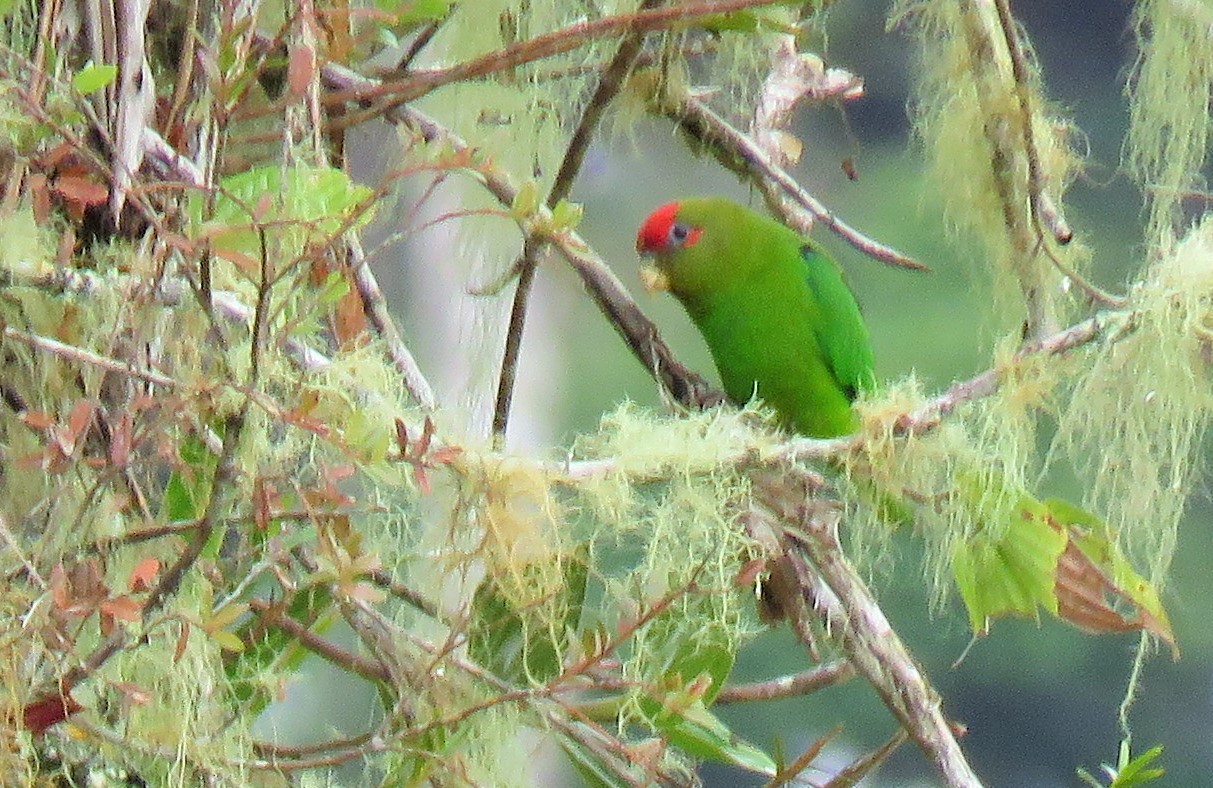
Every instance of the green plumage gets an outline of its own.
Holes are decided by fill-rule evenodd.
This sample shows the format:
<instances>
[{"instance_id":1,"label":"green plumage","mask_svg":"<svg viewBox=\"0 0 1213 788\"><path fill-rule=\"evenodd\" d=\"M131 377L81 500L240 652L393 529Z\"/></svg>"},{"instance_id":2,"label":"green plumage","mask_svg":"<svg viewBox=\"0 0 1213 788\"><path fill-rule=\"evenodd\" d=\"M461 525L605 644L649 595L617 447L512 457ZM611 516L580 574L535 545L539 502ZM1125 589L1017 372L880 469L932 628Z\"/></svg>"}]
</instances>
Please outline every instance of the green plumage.
<instances>
[{"instance_id":1,"label":"green plumage","mask_svg":"<svg viewBox=\"0 0 1213 788\"><path fill-rule=\"evenodd\" d=\"M730 399L743 404L756 395L775 409L785 427L809 436L828 437L853 432L858 423L850 405L859 392L873 385L873 360L868 333L857 304L836 263L821 250L785 226L721 197L686 198L657 210L642 227L637 244L640 252L653 255L671 293L682 303L706 341Z\"/></svg>"}]
</instances>

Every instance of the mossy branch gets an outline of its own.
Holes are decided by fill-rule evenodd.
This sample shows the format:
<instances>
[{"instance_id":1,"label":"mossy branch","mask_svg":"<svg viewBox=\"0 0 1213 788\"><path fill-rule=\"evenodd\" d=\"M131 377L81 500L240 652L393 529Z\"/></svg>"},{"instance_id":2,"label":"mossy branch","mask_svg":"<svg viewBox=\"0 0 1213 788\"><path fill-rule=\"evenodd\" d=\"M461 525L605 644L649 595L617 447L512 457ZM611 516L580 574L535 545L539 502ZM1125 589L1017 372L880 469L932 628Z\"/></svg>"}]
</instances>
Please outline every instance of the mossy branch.
<instances>
[{"instance_id":1,"label":"mossy branch","mask_svg":"<svg viewBox=\"0 0 1213 788\"><path fill-rule=\"evenodd\" d=\"M894 630L863 581L846 558L837 538L840 511L828 501L812 498L812 488L794 482L795 474L759 481L755 487L758 498L777 518L770 526L778 534L808 605L821 617L832 639L839 644L858 673L874 686L889 709L942 774L949 786L981 786L958 745L953 726L944 718L939 697ZM793 621L793 632L805 630Z\"/></svg>"}]
</instances>

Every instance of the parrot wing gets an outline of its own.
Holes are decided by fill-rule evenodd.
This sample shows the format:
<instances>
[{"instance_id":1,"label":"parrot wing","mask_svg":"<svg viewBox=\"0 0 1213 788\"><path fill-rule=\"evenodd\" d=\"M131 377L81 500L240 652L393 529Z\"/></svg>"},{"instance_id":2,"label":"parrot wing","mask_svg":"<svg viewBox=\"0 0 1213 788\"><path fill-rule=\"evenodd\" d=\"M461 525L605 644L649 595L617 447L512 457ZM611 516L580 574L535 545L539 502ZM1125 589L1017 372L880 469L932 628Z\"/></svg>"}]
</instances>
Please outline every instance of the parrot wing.
<instances>
[{"instance_id":1,"label":"parrot wing","mask_svg":"<svg viewBox=\"0 0 1213 788\"><path fill-rule=\"evenodd\" d=\"M821 317L815 328L816 337L825 357L827 367L836 382L850 400L854 400L861 391L870 390L874 384L874 362L866 326L851 292L842 277L841 271L824 253L811 244L806 243L799 249L805 264L806 280L820 307Z\"/></svg>"}]
</instances>

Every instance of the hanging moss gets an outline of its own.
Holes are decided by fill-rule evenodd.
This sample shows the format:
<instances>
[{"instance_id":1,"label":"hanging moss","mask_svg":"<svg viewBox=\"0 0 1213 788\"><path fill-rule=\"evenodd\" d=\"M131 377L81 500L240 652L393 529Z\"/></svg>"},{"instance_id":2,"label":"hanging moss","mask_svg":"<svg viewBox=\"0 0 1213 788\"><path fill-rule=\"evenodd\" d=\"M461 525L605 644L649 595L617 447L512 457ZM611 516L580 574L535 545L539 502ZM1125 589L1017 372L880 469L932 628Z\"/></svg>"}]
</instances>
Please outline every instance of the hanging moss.
<instances>
[{"instance_id":1,"label":"hanging moss","mask_svg":"<svg viewBox=\"0 0 1213 788\"><path fill-rule=\"evenodd\" d=\"M1144 189L1148 215L1148 237L1164 254L1180 232L1181 202L1186 192L1203 187L1200 173L1206 160L1210 128L1210 94L1213 89L1213 40L1208 33L1213 22L1213 9L1202 3L1178 3L1161 0L1141 0L1134 7L1134 30L1138 45L1138 57L1128 86L1130 121L1125 158Z\"/></svg>"},{"instance_id":2,"label":"hanging moss","mask_svg":"<svg viewBox=\"0 0 1213 788\"><path fill-rule=\"evenodd\" d=\"M1090 349L1090 365L1075 383L1067 411L1063 415L1058 441L1078 466L1086 469L1087 501L1092 510L1106 513L1114 532L1125 540L1134 558L1153 569L1153 580L1159 583L1170 560L1180 517L1193 484L1200 441L1213 414L1213 384L1209 368L1211 331L1213 327L1213 221L1206 219L1186 236L1169 255L1155 263L1130 295L1134 318L1126 334L1106 346Z\"/></svg>"},{"instance_id":3,"label":"hanging moss","mask_svg":"<svg viewBox=\"0 0 1213 788\"><path fill-rule=\"evenodd\" d=\"M913 23L921 41L922 65L914 103L915 133L925 148L930 199L936 199L952 233L974 256L973 268L981 281L988 274L999 309L999 328L1019 329L1026 318L1034 335L1058 329L1065 317L1061 296L1063 279L1043 249L1044 243L1071 268L1078 268L1090 255L1077 243L1059 247L1049 239L1049 230L1034 212L1029 186L1029 155L1035 155L1042 189L1057 202L1080 165L1069 142L1074 133L1069 122L1058 115L1043 93L1040 71L1021 32L1027 84L1016 83L1005 36L992 5L956 0L930 3L901 2L894 8L893 21Z\"/></svg>"}]
</instances>

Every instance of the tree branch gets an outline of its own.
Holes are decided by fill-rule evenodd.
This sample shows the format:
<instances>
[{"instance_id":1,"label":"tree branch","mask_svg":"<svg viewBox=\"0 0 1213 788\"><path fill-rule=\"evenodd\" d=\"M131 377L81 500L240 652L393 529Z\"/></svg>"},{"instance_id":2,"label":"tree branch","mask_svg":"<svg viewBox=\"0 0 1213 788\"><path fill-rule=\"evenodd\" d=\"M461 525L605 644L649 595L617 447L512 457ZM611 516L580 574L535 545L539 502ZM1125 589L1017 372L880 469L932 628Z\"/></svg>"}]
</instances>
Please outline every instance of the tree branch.
<instances>
[{"instance_id":1,"label":"tree branch","mask_svg":"<svg viewBox=\"0 0 1213 788\"><path fill-rule=\"evenodd\" d=\"M795 474L784 474L777 478L756 479L755 492L778 521L771 526L783 535L783 542L807 601L822 618L827 631L846 653L856 671L875 687L885 704L943 775L949 786L975 788L981 785L958 745L953 728L940 712L941 700L896 633L868 589L846 559L836 536L840 513L834 503L811 498L812 490L798 483Z\"/></svg>"},{"instance_id":2,"label":"tree branch","mask_svg":"<svg viewBox=\"0 0 1213 788\"><path fill-rule=\"evenodd\" d=\"M822 664L806 671L748 684L725 686L716 697L715 703L725 705L742 702L761 701L808 695L820 689L847 681L855 675L854 666L848 661L838 661Z\"/></svg>"},{"instance_id":3,"label":"tree branch","mask_svg":"<svg viewBox=\"0 0 1213 788\"><path fill-rule=\"evenodd\" d=\"M670 7L615 15L576 23L563 28L516 43L448 68L412 71L396 80L379 81L370 80L354 85L348 85L327 97L327 103L357 102L365 104L380 99L385 100L369 108L371 116L381 114L407 103L445 85L477 79L534 61L566 53L598 39L616 36L629 31L644 33L690 23L702 18L783 3L788 0L720 0L716 2L686 2Z\"/></svg>"},{"instance_id":4,"label":"tree branch","mask_svg":"<svg viewBox=\"0 0 1213 788\"><path fill-rule=\"evenodd\" d=\"M691 138L707 147L724 167L748 179L762 191L768 206L789 225L803 228L808 224L802 216L790 211L787 198L849 244L870 257L896 266L921 271L929 270L925 265L890 247L866 236L842 220L805 189L785 170L773 161L754 139L735 128L704 103L686 91L674 92L667 86L656 87L650 101L654 111L672 120Z\"/></svg>"},{"instance_id":5,"label":"tree branch","mask_svg":"<svg viewBox=\"0 0 1213 788\"><path fill-rule=\"evenodd\" d=\"M643 42L643 32L631 28L624 36L610 62L602 73L594 93L587 104L573 133L546 201L547 208L553 209L567 197L579 172L594 132L602 115L621 87L634 62ZM491 431L498 443L504 443L528 302L532 288L537 260L541 245L536 243L533 236L527 236L521 257L515 266L518 276L506 339ZM647 11L664 0L642 0L640 12Z\"/></svg>"}]
</instances>

